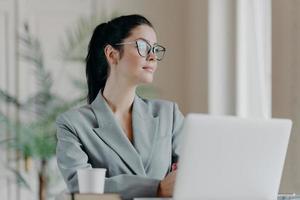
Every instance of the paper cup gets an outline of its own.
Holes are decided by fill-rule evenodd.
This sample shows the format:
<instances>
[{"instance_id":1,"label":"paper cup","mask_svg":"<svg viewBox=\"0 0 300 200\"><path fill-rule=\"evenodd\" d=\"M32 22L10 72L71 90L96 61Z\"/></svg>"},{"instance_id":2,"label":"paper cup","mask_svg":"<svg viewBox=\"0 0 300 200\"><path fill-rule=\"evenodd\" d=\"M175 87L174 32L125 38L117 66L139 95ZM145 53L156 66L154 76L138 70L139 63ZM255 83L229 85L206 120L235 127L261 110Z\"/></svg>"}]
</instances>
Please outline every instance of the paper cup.
<instances>
[{"instance_id":1,"label":"paper cup","mask_svg":"<svg viewBox=\"0 0 300 200\"><path fill-rule=\"evenodd\" d=\"M104 168L90 168L86 169L79 169L77 170L79 189L79 193L95 193L100 194L104 193L104 189L105 177L106 169Z\"/></svg>"}]
</instances>

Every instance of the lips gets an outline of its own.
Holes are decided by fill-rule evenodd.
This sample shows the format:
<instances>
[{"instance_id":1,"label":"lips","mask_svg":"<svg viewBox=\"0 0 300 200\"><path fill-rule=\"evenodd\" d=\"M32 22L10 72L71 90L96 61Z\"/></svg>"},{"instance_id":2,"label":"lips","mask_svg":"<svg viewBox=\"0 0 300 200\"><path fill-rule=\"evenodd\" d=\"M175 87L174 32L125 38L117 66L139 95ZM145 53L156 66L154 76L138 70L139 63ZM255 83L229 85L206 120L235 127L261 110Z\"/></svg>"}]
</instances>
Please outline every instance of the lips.
<instances>
[{"instance_id":1,"label":"lips","mask_svg":"<svg viewBox=\"0 0 300 200\"><path fill-rule=\"evenodd\" d=\"M153 67L147 66L142 67L143 70L153 73L155 70L155 68Z\"/></svg>"}]
</instances>

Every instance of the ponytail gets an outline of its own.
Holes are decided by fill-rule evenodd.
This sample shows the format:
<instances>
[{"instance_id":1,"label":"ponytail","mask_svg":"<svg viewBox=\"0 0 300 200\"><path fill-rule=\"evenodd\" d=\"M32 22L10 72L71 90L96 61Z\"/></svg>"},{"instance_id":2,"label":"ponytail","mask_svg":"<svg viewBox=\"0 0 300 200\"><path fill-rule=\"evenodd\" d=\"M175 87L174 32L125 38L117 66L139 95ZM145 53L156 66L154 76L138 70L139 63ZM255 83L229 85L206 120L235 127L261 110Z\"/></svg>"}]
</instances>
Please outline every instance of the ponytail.
<instances>
[{"instance_id":1,"label":"ponytail","mask_svg":"<svg viewBox=\"0 0 300 200\"><path fill-rule=\"evenodd\" d=\"M104 53L104 49L106 42L105 34L107 26L107 23L102 23L96 27L91 38L88 48L88 52L86 58L86 75L88 87L88 93L87 100L89 104L95 99L100 89L104 88L108 75L108 69L109 69L107 61Z\"/></svg>"}]
</instances>

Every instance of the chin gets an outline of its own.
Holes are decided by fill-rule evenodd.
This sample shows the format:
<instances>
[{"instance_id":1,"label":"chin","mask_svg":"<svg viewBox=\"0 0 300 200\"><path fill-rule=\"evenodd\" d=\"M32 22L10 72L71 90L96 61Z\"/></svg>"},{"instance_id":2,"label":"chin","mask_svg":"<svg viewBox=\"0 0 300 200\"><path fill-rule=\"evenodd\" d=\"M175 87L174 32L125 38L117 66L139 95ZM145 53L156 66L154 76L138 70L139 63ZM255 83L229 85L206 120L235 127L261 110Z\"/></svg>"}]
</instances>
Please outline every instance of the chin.
<instances>
[{"instance_id":1,"label":"chin","mask_svg":"<svg viewBox=\"0 0 300 200\"><path fill-rule=\"evenodd\" d=\"M139 83L143 84L149 84L153 82L153 79L149 80L144 80Z\"/></svg>"},{"instance_id":2,"label":"chin","mask_svg":"<svg viewBox=\"0 0 300 200\"><path fill-rule=\"evenodd\" d=\"M152 83L153 81L153 74L141 74L143 75L139 77L139 82L138 80L139 84L143 84Z\"/></svg>"},{"instance_id":3,"label":"chin","mask_svg":"<svg viewBox=\"0 0 300 200\"><path fill-rule=\"evenodd\" d=\"M139 83L142 84L146 84L154 82L153 81L153 76L149 77L150 76L146 77L142 77L139 79Z\"/></svg>"}]
</instances>

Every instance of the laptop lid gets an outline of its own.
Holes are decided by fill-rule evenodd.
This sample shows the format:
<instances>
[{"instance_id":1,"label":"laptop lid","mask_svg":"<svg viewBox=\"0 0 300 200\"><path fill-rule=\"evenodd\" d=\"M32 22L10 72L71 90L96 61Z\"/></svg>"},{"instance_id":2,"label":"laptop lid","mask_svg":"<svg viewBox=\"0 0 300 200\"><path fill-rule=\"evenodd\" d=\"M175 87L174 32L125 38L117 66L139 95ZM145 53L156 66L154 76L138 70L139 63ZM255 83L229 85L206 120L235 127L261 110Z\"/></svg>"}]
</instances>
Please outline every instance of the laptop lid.
<instances>
[{"instance_id":1,"label":"laptop lid","mask_svg":"<svg viewBox=\"0 0 300 200\"><path fill-rule=\"evenodd\" d=\"M230 116L214 116L198 114L190 114L186 117L183 129L183 142L179 162L174 194L174 199L179 200L214 200L218 199L223 200L247 199L256 200L275 200L277 197L286 153L292 124L290 120L284 119L249 119Z\"/></svg>"}]
</instances>

